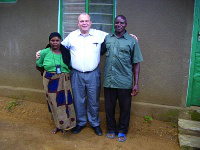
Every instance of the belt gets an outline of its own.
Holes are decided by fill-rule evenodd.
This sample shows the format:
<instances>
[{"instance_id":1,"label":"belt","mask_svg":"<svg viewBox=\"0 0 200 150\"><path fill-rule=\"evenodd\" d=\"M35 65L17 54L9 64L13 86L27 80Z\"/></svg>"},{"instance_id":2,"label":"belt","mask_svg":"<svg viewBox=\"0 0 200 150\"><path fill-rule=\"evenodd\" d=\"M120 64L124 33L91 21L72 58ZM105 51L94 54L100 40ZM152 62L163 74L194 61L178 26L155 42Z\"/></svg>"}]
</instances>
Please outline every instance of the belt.
<instances>
[{"instance_id":1,"label":"belt","mask_svg":"<svg viewBox=\"0 0 200 150\"><path fill-rule=\"evenodd\" d=\"M78 71L76 72L87 73L85 74L90 73L94 71L100 66L96 66L98 67L94 69L95 70L82 72L73 68L73 70Z\"/></svg>"},{"instance_id":2,"label":"belt","mask_svg":"<svg viewBox=\"0 0 200 150\"><path fill-rule=\"evenodd\" d=\"M89 73L93 71L86 71L86 72L82 72L82 73ZM94 71L94 70L93 70Z\"/></svg>"},{"instance_id":3,"label":"belt","mask_svg":"<svg viewBox=\"0 0 200 150\"><path fill-rule=\"evenodd\" d=\"M86 74L92 72L92 71L85 71L85 72L82 72L73 68L73 70L77 71L77 72L80 72L80 73L86 73ZM93 71L95 71L93 70Z\"/></svg>"}]
</instances>

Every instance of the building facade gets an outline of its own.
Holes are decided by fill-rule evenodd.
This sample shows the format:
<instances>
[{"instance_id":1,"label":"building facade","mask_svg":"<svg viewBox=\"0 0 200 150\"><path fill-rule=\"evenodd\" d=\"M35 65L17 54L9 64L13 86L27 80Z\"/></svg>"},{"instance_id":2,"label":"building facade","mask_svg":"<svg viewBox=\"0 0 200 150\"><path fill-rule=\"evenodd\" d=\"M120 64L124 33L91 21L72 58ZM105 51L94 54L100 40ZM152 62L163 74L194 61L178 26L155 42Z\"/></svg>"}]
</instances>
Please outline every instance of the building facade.
<instances>
[{"instance_id":1,"label":"building facade","mask_svg":"<svg viewBox=\"0 0 200 150\"><path fill-rule=\"evenodd\" d=\"M77 15L84 11L88 12L91 16L93 23L93 28L100 29L109 32L113 31L112 23L115 16L121 14L127 17L128 24L127 29L128 32L134 34L138 37L140 46L144 59L141 65L139 93L132 101L132 113L139 116L150 115L156 118L164 120L163 116L170 113L178 114L178 112L184 109L188 106L193 105L199 106L199 101L193 103L188 97L192 92L191 86L193 79L197 79L197 84L199 78L197 69L197 76L191 77L195 71L191 69L192 51L195 46L199 44L197 41L194 47L194 32L200 33L198 25L194 28L195 7L199 0L141 0L107 0L109 1L101 0L45 0L41 1L37 0L32 1L20 0L9 2L5 0L0 5L0 37L1 41L0 66L0 96L17 97L21 99L29 100L42 103L46 103L42 85L42 78L39 72L35 68L35 52L44 48L48 43L48 37L51 32L57 31L61 32L64 38L72 30L77 29ZM101 91L101 110L103 111L104 104L103 93L103 88ZM104 57L102 57L100 66L103 72L103 67ZM195 53L195 58L199 59L199 55ZM196 88L200 87L195 83ZM200 92L196 92L197 98L199 93Z\"/></svg>"}]
</instances>

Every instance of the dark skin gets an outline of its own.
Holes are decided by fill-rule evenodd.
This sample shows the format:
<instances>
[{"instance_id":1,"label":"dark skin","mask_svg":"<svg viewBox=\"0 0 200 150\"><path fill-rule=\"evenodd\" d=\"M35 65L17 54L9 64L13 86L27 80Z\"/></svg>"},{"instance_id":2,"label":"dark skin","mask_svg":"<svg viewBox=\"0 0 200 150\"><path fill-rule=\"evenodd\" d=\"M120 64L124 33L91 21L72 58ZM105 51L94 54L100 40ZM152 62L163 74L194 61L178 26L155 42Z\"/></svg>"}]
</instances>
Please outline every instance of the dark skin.
<instances>
[{"instance_id":1,"label":"dark skin","mask_svg":"<svg viewBox=\"0 0 200 150\"><path fill-rule=\"evenodd\" d=\"M119 17L115 18L114 25L115 29L115 33L118 38L122 36L126 31L125 29L127 25L127 23L126 19L122 16L117 16ZM131 95L134 96L136 96L139 90L138 89L139 74L140 70L140 63L136 63L134 64L133 65L134 81L134 86L133 86Z\"/></svg>"},{"instance_id":2,"label":"dark skin","mask_svg":"<svg viewBox=\"0 0 200 150\"><path fill-rule=\"evenodd\" d=\"M52 134L53 133L55 134L60 131L64 134L68 133L67 132L66 130L63 130L56 128L52 130Z\"/></svg>"},{"instance_id":3,"label":"dark skin","mask_svg":"<svg viewBox=\"0 0 200 150\"><path fill-rule=\"evenodd\" d=\"M49 42L49 43L51 46L51 50L55 52L53 53L60 53L60 49L61 39L58 37L53 37ZM45 68L38 67L36 64L36 69L41 72L41 77L43 75L44 69ZM52 132L55 133L57 132Z\"/></svg>"},{"instance_id":4,"label":"dark skin","mask_svg":"<svg viewBox=\"0 0 200 150\"><path fill-rule=\"evenodd\" d=\"M61 39L60 38L55 36L56 37L51 38L49 42L49 43L51 46L51 50L55 53L60 53L60 49ZM60 131L64 134L66 134L67 131L65 130L60 129L56 128L52 130L52 133L56 134L56 133Z\"/></svg>"},{"instance_id":5,"label":"dark skin","mask_svg":"<svg viewBox=\"0 0 200 150\"><path fill-rule=\"evenodd\" d=\"M114 24L115 30L115 34L118 38L122 37L125 32L126 32L125 27L126 29L127 23L126 18L123 16L119 16L115 18ZM133 85L134 85L132 89L131 95L134 96L136 96L138 92L138 85L139 77L140 67L140 63L134 63L133 66L134 79L132 80L134 81ZM102 55L106 52L106 48L105 41L102 45L101 54ZM115 133L109 133L106 135L112 139L115 137ZM119 137L118 136L119 140L124 140L124 137Z\"/></svg>"},{"instance_id":6,"label":"dark skin","mask_svg":"<svg viewBox=\"0 0 200 150\"><path fill-rule=\"evenodd\" d=\"M127 25L127 21L125 20L126 19L121 16L119 16L116 18L115 19L114 23L115 33L118 38L120 37L126 32L125 29Z\"/></svg>"},{"instance_id":7,"label":"dark skin","mask_svg":"<svg viewBox=\"0 0 200 150\"><path fill-rule=\"evenodd\" d=\"M140 70L140 63L135 63L134 65L133 63L133 67L134 79L134 84L131 95L134 96L136 96L139 90L138 89L139 74Z\"/></svg>"}]
</instances>

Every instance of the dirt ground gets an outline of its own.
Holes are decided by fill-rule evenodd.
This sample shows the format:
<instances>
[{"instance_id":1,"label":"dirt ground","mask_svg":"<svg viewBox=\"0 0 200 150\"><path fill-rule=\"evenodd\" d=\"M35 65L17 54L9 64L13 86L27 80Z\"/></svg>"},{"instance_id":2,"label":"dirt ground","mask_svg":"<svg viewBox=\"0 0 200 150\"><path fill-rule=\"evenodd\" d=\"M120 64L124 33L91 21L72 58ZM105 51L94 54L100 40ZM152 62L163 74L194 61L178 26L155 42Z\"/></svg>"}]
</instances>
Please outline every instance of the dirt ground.
<instances>
[{"instance_id":1,"label":"dirt ground","mask_svg":"<svg viewBox=\"0 0 200 150\"><path fill-rule=\"evenodd\" d=\"M61 132L54 134L50 131L54 128L54 124L47 109L47 104L40 104L32 102L3 97L0 97L0 150L73 150L131 150L179 150L179 147L177 137L177 129L176 125L168 122L164 122L153 119L150 123L145 122L143 118L132 116L130 122L129 131L127 135L127 140L123 143L117 141L117 138L113 139L109 139L105 137L106 132L105 113L101 112L100 114L101 122L101 127L103 131L103 136L96 136L88 123L87 127L78 134L73 134L69 130L65 136Z\"/></svg>"}]
</instances>

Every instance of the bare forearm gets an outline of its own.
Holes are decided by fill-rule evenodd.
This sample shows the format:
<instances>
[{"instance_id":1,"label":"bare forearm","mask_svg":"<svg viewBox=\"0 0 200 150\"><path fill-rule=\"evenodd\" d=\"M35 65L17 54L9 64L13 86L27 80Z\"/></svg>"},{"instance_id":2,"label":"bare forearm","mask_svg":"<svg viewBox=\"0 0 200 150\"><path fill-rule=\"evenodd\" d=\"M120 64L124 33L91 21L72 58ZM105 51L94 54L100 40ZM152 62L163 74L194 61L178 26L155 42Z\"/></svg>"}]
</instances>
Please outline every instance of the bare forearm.
<instances>
[{"instance_id":1,"label":"bare forearm","mask_svg":"<svg viewBox=\"0 0 200 150\"><path fill-rule=\"evenodd\" d=\"M133 68L134 78L134 85L138 85L139 79L140 67L140 63L135 63L137 64L133 64Z\"/></svg>"}]
</instances>

